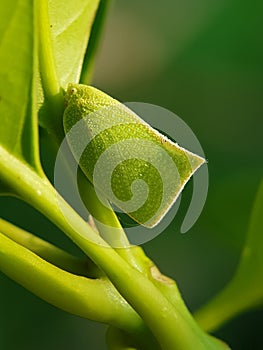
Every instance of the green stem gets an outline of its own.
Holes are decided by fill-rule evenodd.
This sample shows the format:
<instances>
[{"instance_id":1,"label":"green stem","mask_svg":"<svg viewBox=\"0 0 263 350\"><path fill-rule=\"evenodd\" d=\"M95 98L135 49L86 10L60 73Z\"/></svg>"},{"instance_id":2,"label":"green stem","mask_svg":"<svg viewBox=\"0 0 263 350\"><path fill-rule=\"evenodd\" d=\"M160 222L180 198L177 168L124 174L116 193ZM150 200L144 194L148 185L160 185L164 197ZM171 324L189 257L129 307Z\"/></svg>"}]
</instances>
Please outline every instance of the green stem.
<instances>
[{"instance_id":1,"label":"green stem","mask_svg":"<svg viewBox=\"0 0 263 350\"><path fill-rule=\"evenodd\" d=\"M232 279L223 290L218 293L215 297L204 306L199 309L194 315L195 318L199 325L206 331L210 332L215 330L235 317L243 312L257 307L262 304L263 300L262 295L262 290L259 286L262 279L258 277L261 276L253 271L243 270L242 267L242 263L241 265Z\"/></svg>"},{"instance_id":2,"label":"green stem","mask_svg":"<svg viewBox=\"0 0 263 350\"><path fill-rule=\"evenodd\" d=\"M143 272L145 269L144 258L142 250L139 254L140 248L131 246L121 225L115 213L111 207L109 202L107 207L103 205L99 198L98 198L95 190L92 184L88 180L83 173L84 172L79 171L78 176L78 183L80 191L81 196L86 207L93 217L95 221L97 227L99 231L102 236L118 253L124 260L134 267L139 271Z\"/></svg>"},{"instance_id":3,"label":"green stem","mask_svg":"<svg viewBox=\"0 0 263 350\"><path fill-rule=\"evenodd\" d=\"M60 93L60 84L57 75L56 66L52 48L53 48L53 45L51 37L50 25L48 5L48 0L38 2L37 11L38 9L37 18L38 19L37 23L39 27L38 29L39 39L39 48L40 66L40 70L42 73L42 77L43 83L45 90L46 95L51 98L56 95Z\"/></svg>"},{"instance_id":4,"label":"green stem","mask_svg":"<svg viewBox=\"0 0 263 350\"><path fill-rule=\"evenodd\" d=\"M47 116L48 120L48 124L51 128L50 132L58 134L63 138L63 128L61 120L61 114L62 116L64 101L63 94L57 74L56 64L53 51L53 45L51 37L48 3L46 0L42 0L37 3L36 10L36 29L38 33L39 43L39 69L41 73L41 79L46 102L48 107L48 111Z\"/></svg>"},{"instance_id":5,"label":"green stem","mask_svg":"<svg viewBox=\"0 0 263 350\"><path fill-rule=\"evenodd\" d=\"M0 232L0 270L8 276L35 294L53 305L78 316L88 318L95 321L108 323L117 327L122 327L131 332L136 331L141 326L142 322L140 318L128 304L124 302L120 295L116 293L114 288L106 279L91 279L69 273L58 268L42 259L30 251L11 240Z\"/></svg>"},{"instance_id":6,"label":"green stem","mask_svg":"<svg viewBox=\"0 0 263 350\"><path fill-rule=\"evenodd\" d=\"M251 289L249 283L245 290L240 291L240 288L236 288L237 286L235 281L231 281L219 294L208 303L195 313L194 316L199 325L206 331L210 332L214 331L227 322L239 314L254 307L260 304L260 300L256 303L251 304L251 300L255 301L254 295L251 295ZM262 305L262 297L261 299L261 303Z\"/></svg>"},{"instance_id":7,"label":"green stem","mask_svg":"<svg viewBox=\"0 0 263 350\"><path fill-rule=\"evenodd\" d=\"M210 331L218 328L232 318L244 311L257 307L263 303L262 289L263 275L262 245L263 209L263 181L262 181L255 199L251 215L248 230L246 243L244 246L237 269L233 277L223 290L216 295L209 303L196 312L195 316L198 323L206 330Z\"/></svg>"},{"instance_id":8,"label":"green stem","mask_svg":"<svg viewBox=\"0 0 263 350\"><path fill-rule=\"evenodd\" d=\"M0 230L2 234L11 239L15 242L26 248L48 262L64 270L74 274L79 275L90 277L98 277L102 273L91 260L90 262L87 258L81 259L70 254L48 242L6 221L0 218Z\"/></svg>"},{"instance_id":9,"label":"green stem","mask_svg":"<svg viewBox=\"0 0 263 350\"><path fill-rule=\"evenodd\" d=\"M41 177L24 164L15 158L0 146L0 159L2 178L13 190L17 195L32 205L52 221L74 241L94 262L98 266L104 271L116 288L124 298L139 314L153 333L164 350L172 349L183 350L187 349L189 350L226 349L226 346L203 332L196 324L193 319L183 314L172 305L154 285L154 284L138 271L132 267L123 259L101 238L96 234L86 222L82 220L79 216L57 193L47 179Z\"/></svg>"},{"instance_id":10,"label":"green stem","mask_svg":"<svg viewBox=\"0 0 263 350\"><path fill-rule=\"evenodd\" d=\"M118 329L111 326L107 328L106 337L106 342L109 350L139 350L138 344L135 345L134 341L135 340L130 337L130 335Z\"/></svg>"}]
</instances>

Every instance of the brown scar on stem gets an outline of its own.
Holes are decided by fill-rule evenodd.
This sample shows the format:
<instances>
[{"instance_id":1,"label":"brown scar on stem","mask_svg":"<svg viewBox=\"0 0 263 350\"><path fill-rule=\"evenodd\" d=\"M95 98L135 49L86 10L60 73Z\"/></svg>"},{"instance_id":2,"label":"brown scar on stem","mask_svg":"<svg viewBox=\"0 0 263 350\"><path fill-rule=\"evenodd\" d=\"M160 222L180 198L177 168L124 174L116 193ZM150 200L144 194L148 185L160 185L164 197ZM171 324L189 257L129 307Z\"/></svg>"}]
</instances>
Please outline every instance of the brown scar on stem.
<instances>
[{"instance_id":1,"label":"brown scar on stem","mask_svg":"<svg viewBox=\"0 0 263 350\"><path fill-rule=\"evenodd\" d=\"M99 232L94 219L89 213L88 220L88 222L90 226L91 226L95 233L97 233L99 236Z\"/></svg>"},{"instance_id":2,"label":"brown scar on stem","mask_svg":"<svg viewBox=\"0 0 263 350\"><path fill-rule=\"evenodd\" d=\"M155 265L150 268L150 270L151 274L154 279L164 284L174 284L174 281L170 278L162 274L156 266Z\"/></svg>"}]
</instances>

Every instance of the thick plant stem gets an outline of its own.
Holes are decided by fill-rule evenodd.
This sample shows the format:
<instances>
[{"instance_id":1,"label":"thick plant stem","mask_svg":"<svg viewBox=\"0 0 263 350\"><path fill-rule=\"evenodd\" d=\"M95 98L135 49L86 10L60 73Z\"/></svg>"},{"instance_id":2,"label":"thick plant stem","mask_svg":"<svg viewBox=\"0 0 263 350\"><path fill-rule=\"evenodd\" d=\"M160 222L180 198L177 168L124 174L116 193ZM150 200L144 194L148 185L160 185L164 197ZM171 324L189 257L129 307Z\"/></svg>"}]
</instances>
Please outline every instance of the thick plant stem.
<instances>
[{"instance_id":1,"label":"thick plant stem","mask_svg":"<svg viewBox=\"0 0 263 350\"><path fill-rule=\"evenodd\" d=\"M142 318L150 329L160 344L162 349L167 350L173 349L182 350L205 350L209 349L213 350L226 349L224 344L204 333L189 315L182 314L181 310L177 310L149 280L142 274L131 266L114 251L102 238L98 236L86 222L82 220L79 216L57 193L48 180L38 175L28 167L8 153L4 148L0 147L0 161L2 177L3 181L9 185L18 196L28 202L41 212L53 222L63 231L103 270L120 293Z\"/></svg>"},{"instance_id":2,"label":"thick plant stem","mask_svg":"<svg viewBox=\"0 0 263 350\"><path fill-rule=\"evenodd\" d=\"M66 271L79 275L90 277L97 277L103 273L98 269L94 263L87 258L83 259L76 257L63 250L44 240L14 225L0 218L0 229L1 233L15 242L26 248L40 257L52 264Z\"/></svg>"},{"instance_id":3,"label":"thick plant stem","mask_svg":"<svg viewBox=\"0 0 263 350\"><path fill-rule=\"evenodd\" d=\"M37 20L39 40L39 49L40 65L40 69L42 73L42 78L44 85L45 89L45 93L48 98L55 96L60 93L60 84L57 76L56 67L55 61L52 48L53 47L51 38L50 27L49 15L48 8L48 1L39 1L37 8Z\"/></svg>"},{"instance_id":4,"label":"thick plant stem","mask_svg":"<svg viewBox=\"0 0 263 350\"><path fill-rule=\"evenodd\" d=\"M139 247L131 246L121 225L115 213L109 204L106 208L101 202L97 196L96 192L92 184L88 180L82 172L80 171L78 175L78 182L80 190L81 195L86 206L89 211L95 220L98 230L107 243L113 247L123 259L140 272L144 272L145 268L145 262L144 255L142 251Z\"/></svg>"},{"instance_id":5,"label":"thick plant stem","mask_svg":"<svg viewBox=\"0 0 263 350\"><path fill-rule=\"evenodd\" d=\"M118 327L122 327L127 331L132 332L137 331L138 327L141 327L142 321L132 308L126 303L123 300L108 280L104 278L98 279L91 279L69 273L49 263L24 247L21 246L2 234L0 229L0 270L8 276L32 292L48 302L66 311L76 315L100 322L104 322Z\"/></svg>"},{"instance_id":6,"label":"thick plant stem","mask_svg":"<svg viewBox=\"0 0 263 350\"><path fill-rule=\"evenodd\" d=\"M135 344L134 339L133 339L127 334L114 327L110 326L107 330L106 337L106 342L109 350L139 350L138 344Z\"/></svg>"},{"instance_id":7,"label":"thick plant stem","mask_svg":"<svg viewBox=\"0 0 263 350\"><path fill-rule=\"evenodd\" d=\"M57 74L57 70L53 50L50 28L48 1L42 0L37 3L35 11L36 15L36 30L38 34L39 68L41 76L42 85L48 109L47 117L49 122L49 132L55 133L63 137L63 128L61 118L63 110L64 102L63 92L60 86L60 83Z\"/></svg>"}]
</instances>

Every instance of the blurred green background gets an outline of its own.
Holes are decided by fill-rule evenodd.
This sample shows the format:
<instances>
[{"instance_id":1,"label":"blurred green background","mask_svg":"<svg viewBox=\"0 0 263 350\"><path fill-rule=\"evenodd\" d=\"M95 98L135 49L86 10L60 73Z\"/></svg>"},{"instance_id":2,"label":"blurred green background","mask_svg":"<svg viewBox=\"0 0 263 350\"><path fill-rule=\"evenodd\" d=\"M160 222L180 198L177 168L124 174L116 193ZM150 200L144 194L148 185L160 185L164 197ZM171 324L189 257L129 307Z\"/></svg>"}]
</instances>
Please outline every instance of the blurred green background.
<instances>
[{"instance_id":1,"label":"blurred green background","mask_svg":"<svg viewBox=\"0 0 263 350\"><path fill-rule=\"evenodd\" d=\"M185 236L178 232L191 194L191 183L185 189L181 210L165 233L144 245L145 250L163 272L176 279L185 300L191 310L195 310L224 286L231 277L235 269L244 240L253 199L263 173L263 123L262 119L263 81L263 1L259 0L250 2L239 0L201 0L127 1L115 0L110 10L98 56L93 83L97 87L122 101L140 101L160 105L176 113L192 128L202 145L208 159L210 182L208 198L203 213L193 228ZM1 274L0 279L0 350L82 349L104 350L104 326L69 315L40 300ZM0 198L0 215L32 232L74 252L78 252L69 240L43 217L28 206L11 198ZM231 345L233 350L258 350L263 348L263 310L255 310L238 317L215 333ZM49 161L45 147L49 147L43 138L43 156L47 165Z\"/></svg>"}]
</instances>

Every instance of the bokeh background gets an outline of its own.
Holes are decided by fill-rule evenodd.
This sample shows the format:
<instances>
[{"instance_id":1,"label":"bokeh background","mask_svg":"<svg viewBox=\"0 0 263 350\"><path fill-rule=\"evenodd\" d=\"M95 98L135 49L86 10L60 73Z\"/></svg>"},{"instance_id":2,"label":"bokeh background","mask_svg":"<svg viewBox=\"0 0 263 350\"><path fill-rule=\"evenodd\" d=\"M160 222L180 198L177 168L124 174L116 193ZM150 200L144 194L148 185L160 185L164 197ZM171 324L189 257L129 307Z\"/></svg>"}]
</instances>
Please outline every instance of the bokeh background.
<instances>
[{"instance_id":1,"label":"bokeh background","mask_svg":"<svg viewBox=\"0 0 263 350\"><path fill-rule=\"evenodd\" d=\"M191 310L196 310L226 284L233 274L244 242L251 206L263 172L263 123L262 119L263 79L263 2L259 0L250 2L239 0L165 0L161 2L150 0L115 0L111 6L97 60L93 84L122 101L139 101L160 105L176 113L192 128L202 145L208 159L210 182L208 198L203 213L193 228L185 235L180 234L179 229L191 195L191 182L184 192L182 206L174 221L165 232L143 247L164 273L176 279L185 300ZM104 326L67 314L43 302L1 274L0 279L0 350L31 350L80 349L104 350ZM0 198L0 215L5 218L73 252L79 253L70 241L42 216L28 206L11 198ZM228 342L233 350L258 350L263 348L263 309L252 311L240 316L217 331L216 335ZM48 165L48 145L43 138L43 157Z\"/></svg>"}]
</instances>

